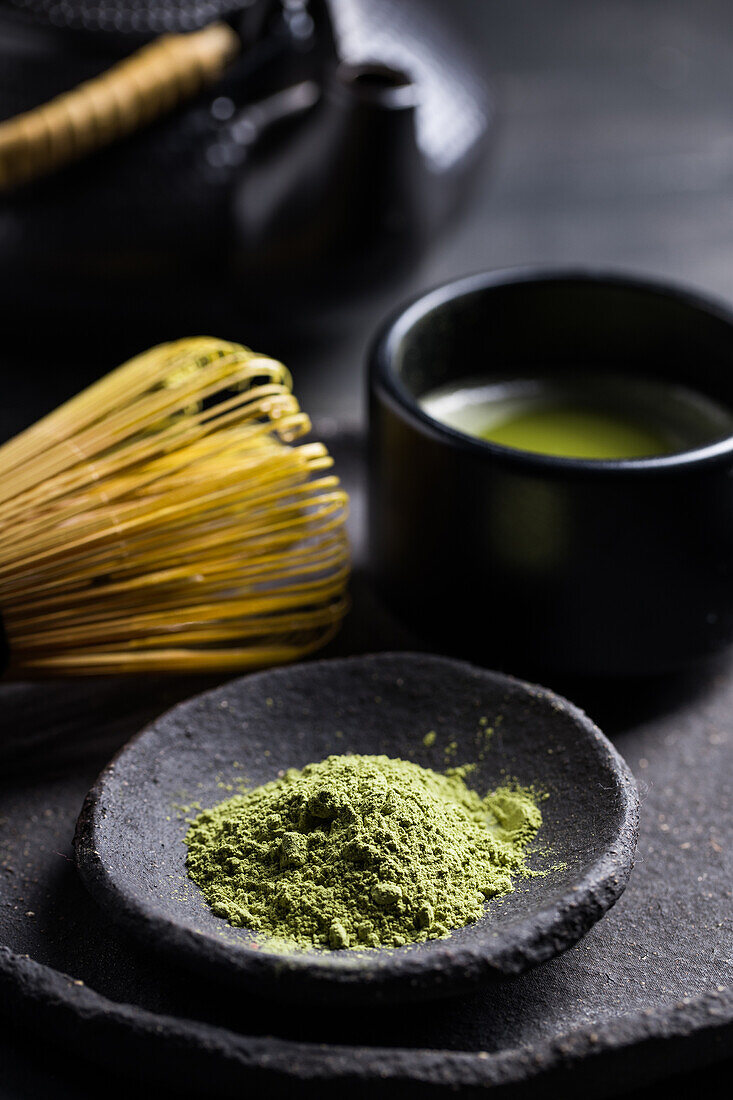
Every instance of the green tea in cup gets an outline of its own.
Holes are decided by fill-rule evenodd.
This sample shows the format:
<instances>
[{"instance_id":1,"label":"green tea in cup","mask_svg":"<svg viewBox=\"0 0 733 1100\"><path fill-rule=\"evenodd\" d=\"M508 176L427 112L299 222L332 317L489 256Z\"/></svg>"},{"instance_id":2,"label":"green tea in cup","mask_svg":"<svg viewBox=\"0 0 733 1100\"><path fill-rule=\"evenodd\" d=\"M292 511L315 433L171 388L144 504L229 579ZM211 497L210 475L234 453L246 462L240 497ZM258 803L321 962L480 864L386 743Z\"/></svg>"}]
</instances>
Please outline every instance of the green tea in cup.
<instances>
[{"instance_id":1,"label":"green tea in cup","mask_svg":"<svg viewBox=\"0 0 733 1100\"><path fill-rule=\"evenodd\" d=\"M511 448L567 458L619 460L664 455L692 449L733 433L733 415L729 409L706 395L675 383L620 375L568 375L543 377L539 375L521 378L469 379L433 390L420 399L421 408L433 418L464 433Z\"/></svg>"}]
</instances>

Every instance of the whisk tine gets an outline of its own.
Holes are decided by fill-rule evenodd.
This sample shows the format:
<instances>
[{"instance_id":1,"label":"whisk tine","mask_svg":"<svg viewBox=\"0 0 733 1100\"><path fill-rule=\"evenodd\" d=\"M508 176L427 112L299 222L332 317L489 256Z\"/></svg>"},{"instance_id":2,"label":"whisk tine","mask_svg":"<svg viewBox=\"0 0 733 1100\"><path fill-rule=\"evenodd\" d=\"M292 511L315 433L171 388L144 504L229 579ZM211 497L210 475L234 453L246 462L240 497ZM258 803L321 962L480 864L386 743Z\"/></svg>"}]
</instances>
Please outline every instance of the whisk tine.
<instances>
[{"instance_id":1,"label":"whisk tine","mask_svg":"<svg viewBox=\"0 0 733 1100\"><path fill-rule=\"evenodd\" d=\"M4 477L0 490L0 611L10 643L10 671L16 675L71 674L198 669L232 671L293 659L317 649L331 637L347 609L348 546L344 529L348 499L331 470L332 460L322 443L300 442L311 426L292 393L290 374L282 364L235 344L203 336L161 345L128 361L0 448Z\"/></svg>"}]
</instances>

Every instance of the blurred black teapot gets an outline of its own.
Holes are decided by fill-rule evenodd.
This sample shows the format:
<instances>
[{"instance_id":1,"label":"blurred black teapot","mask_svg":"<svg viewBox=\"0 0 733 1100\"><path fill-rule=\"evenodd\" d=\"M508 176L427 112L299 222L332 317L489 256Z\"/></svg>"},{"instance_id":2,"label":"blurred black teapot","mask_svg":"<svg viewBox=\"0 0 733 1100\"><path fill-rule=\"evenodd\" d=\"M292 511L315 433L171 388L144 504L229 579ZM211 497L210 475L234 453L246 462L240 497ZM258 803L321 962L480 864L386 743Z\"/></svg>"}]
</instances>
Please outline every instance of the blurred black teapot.
<instances>
[{"instance_id":1,"label":"blurred black teapot","mask_svg":"<svg viewBox=\"0 0 733 1100\"><path fill-rule=\"evenodd\" d=\"M75 338L102 329L131 347L191 329L232 331L231 317L246 325L249 339L266 340L274 328L295 336L308 328L313 317L343 314L355 300L388 291L404 277L461 200L487 143L492 108L483 80L430 4L411 0L0 0L0 112L6 120L97 74L163 32L189 32L223 19L239 38L239 55L215 83L151 124L41 179L22 184L0 197L0 287L10 324L26 325L42 310L46 321Z\"/></svg>"}]
</instances>

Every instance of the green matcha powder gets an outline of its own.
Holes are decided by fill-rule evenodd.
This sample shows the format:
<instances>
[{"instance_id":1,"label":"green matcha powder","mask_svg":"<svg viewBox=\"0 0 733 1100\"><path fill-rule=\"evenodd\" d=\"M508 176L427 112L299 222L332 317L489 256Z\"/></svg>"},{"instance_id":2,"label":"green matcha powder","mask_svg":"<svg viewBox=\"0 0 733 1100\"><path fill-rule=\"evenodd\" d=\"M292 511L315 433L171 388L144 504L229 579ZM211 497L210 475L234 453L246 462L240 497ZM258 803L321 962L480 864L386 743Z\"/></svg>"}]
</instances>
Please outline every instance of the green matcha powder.
<instances>
[{"instance_id":1,"label":"green matcha powder","mask_svg":"<svg viewBox=\"0 0 733 1100\"><path fill-rule=\"evenodd\" d=\"M526 853L542 822L533 792L508 785L482 798L465 785L466 768L440 774L411 762L382 756L335 755L230 799L197 815L186 835L188 871L216 915L290 947L394 947L447 936L449 930L474 922L485 912L484 901L512 892L512 876L528 876Z\"/></svg>"}]
</instances>

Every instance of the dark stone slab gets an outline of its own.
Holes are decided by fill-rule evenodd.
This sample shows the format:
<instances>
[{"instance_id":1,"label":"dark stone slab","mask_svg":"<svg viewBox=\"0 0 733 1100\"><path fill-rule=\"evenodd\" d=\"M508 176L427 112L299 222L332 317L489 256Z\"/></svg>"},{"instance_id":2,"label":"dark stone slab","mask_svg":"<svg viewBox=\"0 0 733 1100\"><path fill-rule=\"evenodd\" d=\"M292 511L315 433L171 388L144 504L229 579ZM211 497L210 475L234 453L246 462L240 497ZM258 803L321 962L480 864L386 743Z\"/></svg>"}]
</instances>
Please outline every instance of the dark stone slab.
<instances>
[{"instance_id":1,"label":"dark stone slab","mask_svg":"<svg viewBox=\"0 0 733 1100\"><path fill-rule=\"evenodd\" d=\"M111 681L45 685L5 684L0 691L0 944L0 1007L43 1039L42 1048L59 1068L81 1059L142 1083L185 1079L189 1092L206 1092L212 1081L223 1096L266 1085L273 1095L289 1093L290 1075L254 1069L250 1054L269 1035L288 1046L292 1071L306 1066L310 1082L299 1095L419 1094L429 1079L436 1092L501 1085L513 1094L557 1082L571 1097L593 1087L597 1096L616 1094L670 1074L703 1066L729 1055L733 1033L730 852L733 841L733 810L730 790L733 699L733 664L668 681L617 684L610 692L593 685L555 685L579 700L610 736L633 769L642 795L641 826L636 866L624 896L577 946L527 973L485 985L473 994L419 1006L305 1012L230 991L155 956L109 922L86 893L73 864L71 840L84 795L107 760L131 735L173 703L213 685L212 679ZM420 644L381 607L362 572L359 550L363 517L359 446L347 438L333 448L353 502L356 573L352 587L355 607L330 655Z\"/></svg>"}]
</instances>

